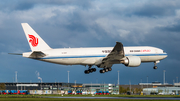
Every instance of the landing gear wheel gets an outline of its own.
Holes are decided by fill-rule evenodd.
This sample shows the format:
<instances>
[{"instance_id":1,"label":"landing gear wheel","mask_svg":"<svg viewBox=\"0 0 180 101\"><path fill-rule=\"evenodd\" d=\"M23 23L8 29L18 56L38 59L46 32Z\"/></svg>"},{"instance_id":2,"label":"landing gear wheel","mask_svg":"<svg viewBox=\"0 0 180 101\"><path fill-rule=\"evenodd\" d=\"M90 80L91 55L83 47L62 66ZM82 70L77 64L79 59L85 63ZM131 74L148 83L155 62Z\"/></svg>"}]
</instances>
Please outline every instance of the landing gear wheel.
<instances>
[{"instance_id":1,"label":"landing gear wheel","mask_svg":"<svg viewBox=\"0 0 180 101\"><path fill-rule=\"evenodd\" d=\"M85 70L84 72L85 74L89 74L89 70Z\"/></svg>"},{"instance_id":2,"label":"landing gear wheel","mask_svg":"<svg viewBox=\"0 0 180 101\"><path fill-rule=\"evenodd\" d=\"M153 69L157 69L159 67L155 66L154 65Z\"/></svg>"},{"instance_id":3,"label":"landing gear wheel","mask_svg":"<svg viewBox=\"0 0 180 101\"><path fill-rule=\"evenodd\" d=\"M106 71L104 72L108 72L108 68L104 69Z\"/></svg>"},{"instance_id":4,"label":"landing gear wheel","mask_svg":"<svg viewBox=\"0 0 180 101\"><path fill-rule=\"evenodd\" d=\"M93 72L96 72L96 68L92 68Z\"/></svg>"},{"instance_id":5,"label":"landing gear wheel","mask_svg":"<svg viewBox=\"0 0 180 101\"><path fill-rule=\"evenodd\" d=\"M100 70L100 73L105 73L105 72L104 68L103 70Z\"/></svg>"},{"instance_id":6,"label":"landing gear wheel","mask_svg":"<svg viewBox=\"0 0 180 101\"><path fill-rule=\"evenodd\" d=\"M112 71L112 68L108 68L108 71Z\"/></svg>"},{"instance_id":7,"label":"landing gear wheel","mask_svg":"<svg viewBox=\"0 0 180 101\"><path fill-rule=\"evenodd\" d=\"M93 72L93 69L91 69L87 70L91 73Z\"/></svg>"}]
</instances>

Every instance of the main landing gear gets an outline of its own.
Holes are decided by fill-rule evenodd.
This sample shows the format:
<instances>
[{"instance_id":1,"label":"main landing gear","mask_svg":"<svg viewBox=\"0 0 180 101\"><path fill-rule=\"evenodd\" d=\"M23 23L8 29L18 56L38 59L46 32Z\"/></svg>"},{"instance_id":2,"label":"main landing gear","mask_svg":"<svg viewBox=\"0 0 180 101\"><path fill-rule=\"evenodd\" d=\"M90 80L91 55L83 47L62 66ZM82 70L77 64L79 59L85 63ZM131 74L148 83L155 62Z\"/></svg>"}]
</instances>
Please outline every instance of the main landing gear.
<instances>
[{"instance_id":1,"label":"main landing gear","mask_svg":"<svg viewBox=\"0 0 180 101\"><path fill-rule=\"evenodd\" d=\"M161 61L156 61L155 60L153 69L157 69L159 67L156 66L158 62L159 63Z\"/></svg>"},{"instance_id":2,"label":"main landing gear","mask_svg":"<svg viewBox=\"0 0 180 101\"><path fill-rule=\"evenodd\" d=\"M89 65L89 69L84 71L85 74L88 74L96 71L96 68L92 68L91 69L92 65Z\"/></svg>"},{"instance_id":3,"label":"main landing gear","mask_svg":"<svg viewBox=\"0 0 180 101\"><path fill-rule=\"evenodd\" d=\"M112 70L112 68L105 68L99 71L100 73L104 73Z\"/></svg>"}]
</instances>

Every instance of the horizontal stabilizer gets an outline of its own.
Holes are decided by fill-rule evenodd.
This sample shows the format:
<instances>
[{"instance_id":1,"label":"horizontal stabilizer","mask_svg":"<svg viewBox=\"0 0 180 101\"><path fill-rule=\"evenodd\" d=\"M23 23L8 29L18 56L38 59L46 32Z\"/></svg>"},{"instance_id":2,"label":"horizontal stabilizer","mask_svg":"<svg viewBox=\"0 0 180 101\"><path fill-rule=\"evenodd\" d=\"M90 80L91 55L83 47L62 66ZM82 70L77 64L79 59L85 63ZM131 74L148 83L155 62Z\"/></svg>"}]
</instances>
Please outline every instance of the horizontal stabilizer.
<instances>
[{"instance_id":1,"label":"horizontal stabilizer","mask_svg":"<svg viewBox=\"0 0 180 101\"><path fill-rule=\"evenodd\" d=\"M23 55L20 53L9 53L7 54L16 55Z\"/></svg>"}]
</instances>

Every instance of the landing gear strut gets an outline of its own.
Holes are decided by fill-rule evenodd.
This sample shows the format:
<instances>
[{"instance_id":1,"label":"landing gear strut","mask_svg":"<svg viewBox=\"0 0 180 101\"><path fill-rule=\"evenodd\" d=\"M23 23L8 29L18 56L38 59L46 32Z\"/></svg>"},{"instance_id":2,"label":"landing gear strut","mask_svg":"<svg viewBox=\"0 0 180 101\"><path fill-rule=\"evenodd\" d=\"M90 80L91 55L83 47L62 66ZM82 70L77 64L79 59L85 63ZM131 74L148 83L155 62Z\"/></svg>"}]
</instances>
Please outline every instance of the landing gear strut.
<instances>
[{"instance_id":1,"label":"landing gear strut","mask_svg":"<svg viewBox=\"0 0 180 101\"><path fill-rule=\"evenodd\" d=\"M89 65L89 69L84 71L85 74L88 74L96 71L96 68L92 68L91 69L92 65Z\"/></svg>"},{"instance_id":2,"label":"landing gear strut","mask_svg":"<svg viewBox=\"0 0 180 101\"><path fill-rule=\"evenodd\" d=\"M157 69L159 67L156 66L158 62L159 63L161 61L156 61L155 60L153 69Z\"/></svg>"}]
</instances>

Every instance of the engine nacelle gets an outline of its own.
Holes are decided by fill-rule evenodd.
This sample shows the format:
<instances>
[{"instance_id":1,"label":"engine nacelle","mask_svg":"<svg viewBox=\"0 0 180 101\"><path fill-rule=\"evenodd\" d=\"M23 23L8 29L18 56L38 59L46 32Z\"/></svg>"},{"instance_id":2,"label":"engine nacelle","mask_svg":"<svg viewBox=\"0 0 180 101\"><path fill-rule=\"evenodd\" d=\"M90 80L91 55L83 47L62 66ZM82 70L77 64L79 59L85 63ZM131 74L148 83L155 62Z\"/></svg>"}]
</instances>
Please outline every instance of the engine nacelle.
<instances>
[{"instance_id":1,"label":"engine nacelle","mask_svg":"<svg viewBox=\"0 0 180 101\"><path fill-rule=\"evenodd\" d=\"M126 66L131 67L136 67L140 65L141 64L141 60L140 57L136 56L127 56L126 59L125 59L123 64Z\"/></svg>"}]
</instances>

